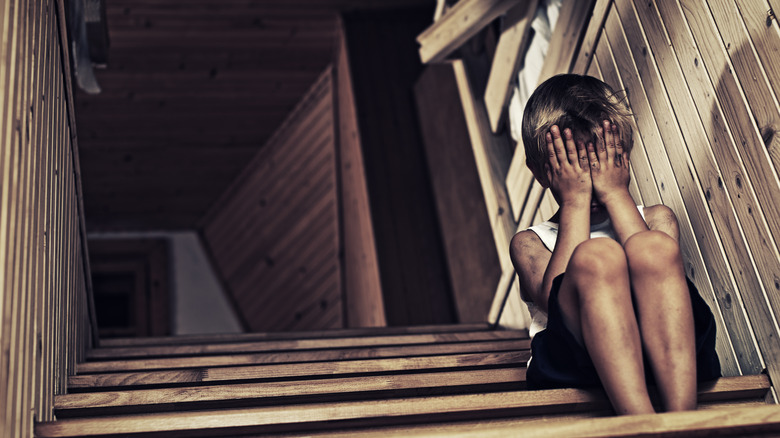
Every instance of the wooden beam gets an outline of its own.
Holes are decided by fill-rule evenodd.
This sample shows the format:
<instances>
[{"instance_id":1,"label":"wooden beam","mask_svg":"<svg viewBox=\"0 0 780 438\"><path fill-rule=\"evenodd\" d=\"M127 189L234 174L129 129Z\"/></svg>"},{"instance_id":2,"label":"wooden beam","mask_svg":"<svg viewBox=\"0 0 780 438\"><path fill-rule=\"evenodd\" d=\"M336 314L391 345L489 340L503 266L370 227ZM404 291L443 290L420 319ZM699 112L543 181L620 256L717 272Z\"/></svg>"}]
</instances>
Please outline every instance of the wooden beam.
<instances>
[{"instance_id":1,"label":"wooden beam","mask_svg":"<svg viewBox=\"0 0 780 438\"><path fill-rule=\"evenodd\" d=\"M469 39L475 35L489 23L517 4L518 0L461 0L439 20L420 34L417 38L420 48L420 57L423 63L440 62Z\"/></svg>"},{"instance_id":2,"label":"wooden beam","mask_svg":"<svg viewBox=\"0 0 780 438\"><path fill-rule=\"evenodd\" d=\"M496 48L484 96L484 100L492 132L496 133L503 125L514 82L521 65L530 34L531 25L536 9L536 2L526 0L521 2L508 11L504 19L503 29Z\"/></svg>"}]
</instances>

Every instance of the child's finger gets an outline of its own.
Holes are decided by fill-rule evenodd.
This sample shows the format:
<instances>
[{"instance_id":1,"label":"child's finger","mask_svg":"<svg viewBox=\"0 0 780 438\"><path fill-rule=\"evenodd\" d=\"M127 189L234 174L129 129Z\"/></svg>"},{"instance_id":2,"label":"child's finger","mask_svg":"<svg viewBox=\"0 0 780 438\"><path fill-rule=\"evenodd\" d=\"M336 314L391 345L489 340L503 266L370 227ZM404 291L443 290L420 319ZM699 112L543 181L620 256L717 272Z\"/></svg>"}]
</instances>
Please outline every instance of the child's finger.
<instances>
[{"instance_id":1,"label":"child's finger","mask_svg":"<svg viewBox=\"0 0 780 438\"><path fill-rule=\"evenodd\" d=\"M553 180L552 172L550 167L549 163L545 163L544 169L547 177L548 184L551 184Z\"/></svg>"},{"instance_id":2,"label":"child's finger","mask_svg":"<svg viewBox=\"0 0 780 438\"><path fill-rule=\"evenodd\" d=\"M587 147L584 142L577 142L576 147L577 147L577 151L579 167L583 170L588 168L589 162Z\"/></svg>"},{"instance_id":3,"label":"child's finger","mask_svg":"<svg viewBox=\"0 0 780 438\"><path fill-rule=\"evenodd\" d=\"M560 167L554 144L553 138L551 132L546 132L546 142L548 157L548 164L552 172L557 171Z\"/></svg>"},{"instance_id":4,"label":"child's finger","mask_svg":"<svg viewBox=\"0 0 780 438\"><path fill-rule=\"evenodd\" d=\"M590 166L592 170L599 170L599 159L594 144L590 141L587 146L587 155Z\"/></svg>"},{"instance_id":5,"label":"child's finger","mask_svg":"<svg viewBox=\"0 0 780 438\"><path fill-rule=\"evenodd\" d=\"M608 161L607 156L607 150L605 138L606 134L604 128L600 126L597 130L597 143L595 146L596 151L595 151L598 158L600 162L605 163Z\"/></svg>"},{"instance_id":6,"label":"child's finger","mask_svg":"<svg viewBox=\"0 0 780 438\"><path fill-rule=\"evenodd\" d=\"M552 125L550 132L551 132L554 150L558 163L561 164L566 158L566 152L564 142L560 128L556 125Z\"/></svg>"},{"instance_id":7,"label":"child's finger","mask_svg":"<svg viewBox=\"0 0 780 438\"><path fill-rule=\"evenodd\" d=\"M621 137L620 137L618 129L616 125L612 125L613 138L615 143L615 165L618 167L622 167L624 162L626 162L624 150Z\"/></svg>"},{"instance_id":8,"label":"child's finger","mask_svg":"<svg viewBox=\"0 0 780 438\"><path fill-rule=\"evenodd\" d=\"M552 138L553 145L553 149L556 156L556 163L554 169L559 169L564 164L568 162L567 152L563 137L563 134L560 129L558 125L553 125L550 130Z\"/></svg>"},{"instance_id":9,"label":"child's finger","mask_svg":"<svg viewBox=\"0 0 780 438\"><path fill-rule=\"evenodd\" d=\"M608 163L613 163L615 158L616 149L615 144L615 137L613 134L613 127L609 120L604 120L603 122L604 142L605 140L606 158Z\"/></svg>"},{"instance_id":10,"label":"child's finger","mask_svg":"<svg viewBox=\"0 0 780 438\"><path fill-rule=\"evenodd\" d=\"M579 157L576 144L573 138L573 134L570 128L565 128L564 131L565 144L566 156L569 164L574 165L578 165Z\"/></svg>"}]
</instances>

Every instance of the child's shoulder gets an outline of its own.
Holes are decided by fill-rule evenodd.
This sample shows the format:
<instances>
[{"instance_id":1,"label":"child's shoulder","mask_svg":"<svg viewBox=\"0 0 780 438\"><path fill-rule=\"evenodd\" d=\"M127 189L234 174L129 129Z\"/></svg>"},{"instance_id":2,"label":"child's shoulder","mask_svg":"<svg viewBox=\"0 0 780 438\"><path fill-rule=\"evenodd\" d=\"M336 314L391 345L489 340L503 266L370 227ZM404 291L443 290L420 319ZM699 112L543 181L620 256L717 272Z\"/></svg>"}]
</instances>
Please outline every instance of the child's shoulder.
<instances>
[{"instance_id":1,"label":"child's shoulder","mask_svg":"<svg viewBox=\"0 0 780 438\"><path fill-rule=\"evenodd\" d=\"M518 232L513 236L511 240L511 244L515 249L530 250L534 250L538 248L544 248L544 244L538 235L533 231L529 228Z\"/></svg>"}]
</instances>

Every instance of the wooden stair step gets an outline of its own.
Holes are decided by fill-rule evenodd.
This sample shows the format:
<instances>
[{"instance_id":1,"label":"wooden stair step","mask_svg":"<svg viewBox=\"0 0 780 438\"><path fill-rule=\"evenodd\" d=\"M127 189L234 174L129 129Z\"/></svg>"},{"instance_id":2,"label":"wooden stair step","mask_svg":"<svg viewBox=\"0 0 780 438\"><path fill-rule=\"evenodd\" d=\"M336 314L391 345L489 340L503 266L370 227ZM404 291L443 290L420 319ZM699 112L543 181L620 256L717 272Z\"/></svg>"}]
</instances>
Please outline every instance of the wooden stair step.
<instances>
[{"instance_id":1,"label":"wooden stair step","mask_svg":"<svg viewBox=\"0 0 780 438\"><path fill-rule=\"evenodd\" d=\"M182 345L123 347L101 347L90 350L87 354L87 360L113 360L129 358L141 358L187 356L201 355L254 353L278 351L293 351L340 348L370 347L433 344L441 344L503 340L523 340L528 338L525 332L496 330L454 333L434 333L347 337L312 339L292 339L257 341L253 342L192 344Z\"/></svg>"},{"instance_id":2,"label":"wooden stair step","mask_svg":"<svg viewBox=\"0 0 780 438\"><path fill-rule=\"evenodd\" d=\"M609 403L602 391L570 389L537 391L518 391L341 402L182 412L128 415L104 417L66 419L38 424L34 433L39 437L102 436L137 434L161 434L167 436L209 435L259 433L287 433L350 427L376 427L435 422L474 420L492 418L563 414L609 410ZM699 402L718 401L730 399L759 399L765 396L769 388L769 380L765 375L724 378L699 386ZM761 418L770 418L780 424L780 417L773 414Z\"/></svg>"},{"instance_id":3,"label":"wooden stair step","mask_svg":"<svg viewBox=\"0 0 780 438\"><path fill-rule=\"evenodd\" d=\"M118 389L138 389L150 386L179 386L202 383L228 383L238 381L253 381L336 376L351 376L381 373L386 374L421 371L487 368L502 366L525 366L530 354L527 350L502 352L474 353L430 356L331 361L224 367L209 367L186 369L155 371L105 373L69 376L68 384L70 391Z\"/></svg>"},{"instance_id":4,"label":"wooden stair step","mask_svg":"<svg viewBox=\"0 0 780 438\"><path fill-rule=\"evenodd\" d=\"M488 323L470 323L468 324L450 324L392 327L373 327L336 329L313 331L270 332L258 333L241 333L190 335L182 335L159 337L108 338L100 340L100 347L138 347L142 346L229 343L295 339L312 339L367 336L383 336L394 335L471 332L492 330ZM527 331L521 330L519 331L527 335Z\"/></svg>"},{"instance_id":5,"label":"wooden stair step","mask_svg":"<svg viewBox=\"0 0 780 438\"><path fill-rule=\"evenodd\" d=\"M579 414L557 417L499 419L379 428L283 434L287 438L301 437L320 438L377 438L396 437L413 438L417 437L438 438L547 438L650 437L712 436L723 437L757 437L780 436L780 406L756 402L737 404L701 405L696 412L666 413L620 417Z\"/></svg>"},{"instance_id":6,"label":"wooden stair step","mask_svg":"<svg viewBox=\"0 0 780 438\"><path fill-rule=\"evenodd\" d=\"M530 340L502 340L471 342L393 346L379 346L335 348L319 350L280 351L246 354L186 356L182 357L102 361L85 362L77 365L77 374L101 373L127 371L189 368L246 365L269 363L317 362L329 360L405 357L504 351L529 350Z\"/></svg>"},{"instance_id":7,"label":"wooden stair step","mask_svg":"<svg viewBox=\"0 0 780 438\"><path fill-rule=\"evenodd\" d=\"M742 437L770 433L780 433L780 406L768 405L722 410L704 410L658 414L600 418L561 422L545 425L538 425L523 431L523 437L531 438L556 437L634 437L638 436L649 437L664 437L686 435L691 436L695 430L697 436L727 436ZM507 436L504 431L497 430L489 434L480 434L477 436L488 437Z\"/></svg>"},{"instance_id":8,"label":"wooden stair step","mask_svg":"<svg viewBox=\"0 0 780 438\"><path fill-rule=\"evenodd\" d=\"M250 406L260 406L317 402L407 397L423 395L519 390L525 387L525 368L514 367L483 370L474 370L339 378L216 385L121 391L109 391L58 395L55 400L55 414L60 418L79 416L110 415L132 413L155 412Z\"/></svg>"}]
</instances>

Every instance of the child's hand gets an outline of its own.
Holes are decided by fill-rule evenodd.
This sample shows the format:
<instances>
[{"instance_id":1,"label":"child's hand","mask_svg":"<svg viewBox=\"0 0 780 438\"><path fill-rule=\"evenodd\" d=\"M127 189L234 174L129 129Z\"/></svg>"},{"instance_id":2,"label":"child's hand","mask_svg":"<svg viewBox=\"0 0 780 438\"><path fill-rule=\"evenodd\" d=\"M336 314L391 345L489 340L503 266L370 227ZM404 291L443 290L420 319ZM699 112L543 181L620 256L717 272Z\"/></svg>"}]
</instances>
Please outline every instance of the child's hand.
<instances>
[{"instance_id":1,"label":"child's hand","mask_svg":"<svg viewBox=\"0 0 780 438\"><path fill-rule=\"evenodd\" d=\"M559 194L562 204L576 205L585 207L589 207L592 195L592 187L590 171L588 167L588 159L586 147L582 142L575 143L571 129L565 128L562 139L560 128L554 124L546 135L546 139L548 155L548 162L546 167L547 177L551 189Z\"/></svg>"},{"instance_id":2,"label":"child's hand","mask_svg":"<svg viewBox=\"0 0 780 438\"><path fill-rule=\"evenodd\" d=\"M590 143L587 148L591 175L594 192L598 200L605 205L610 195L628 190L629 176L629 158L628 153L624 151L617 127L606 120L598 130L597 147Z\"/></svg>"}]
</instances>

